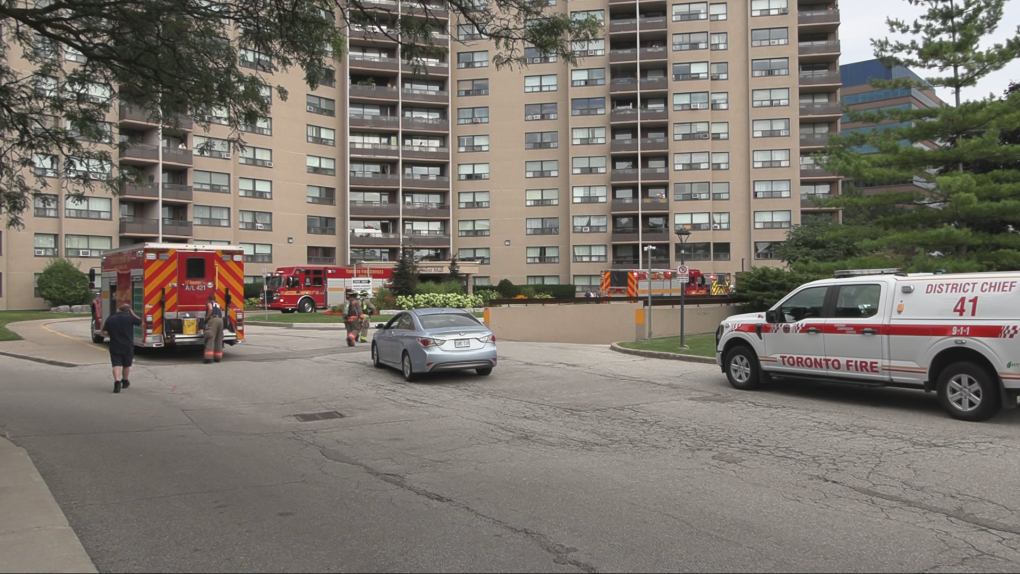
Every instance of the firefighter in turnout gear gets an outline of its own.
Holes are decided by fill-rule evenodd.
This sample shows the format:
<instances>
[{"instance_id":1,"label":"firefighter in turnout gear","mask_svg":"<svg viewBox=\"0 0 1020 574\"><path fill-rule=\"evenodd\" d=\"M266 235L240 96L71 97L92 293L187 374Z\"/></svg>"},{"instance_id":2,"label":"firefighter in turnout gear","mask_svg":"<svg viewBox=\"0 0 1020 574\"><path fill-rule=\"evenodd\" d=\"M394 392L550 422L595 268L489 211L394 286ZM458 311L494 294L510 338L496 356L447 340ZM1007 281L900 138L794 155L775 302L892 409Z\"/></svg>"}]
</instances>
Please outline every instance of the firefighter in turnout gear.
<instances>
[{"instance_id":1,"label":"firefighter in turnout gear","mask_svg":"<svg viewBox=\"0 0 1020 574\"><path fill-rule=\"evenodd\" d=\"M204 358L203 363L220 362L223 356L224 319L224 313L222 307L217 303L215 295L210 295L206 307L206 316L204 336L205 345L204 350Z\"/></svg>"},{"instance_id":2,"label":"firefighter in turnout gear","mask_svg":"<svg viewBox=\"0 0 1020 574\"><path fill-rule=\"evenodd\" d=\"M361 329L361 324L365 317L362 303L359 301L357 292L351 291L348 294L348 301L344 313L344 317L347 335L347 343L349 347L355 346L355 342Z\"/></svg>"},{"instance_id":3,"label":"firefighter in turnout gear","mask_svg":"<svg viewBox=\"0 0 1020 574\"><path fill-rule=\"evenodd\" d=\"M362 305L362 309L365 317L362 321L360 333L360 342L364 343L368 343L368 333L371 320L371 317L378 313L377 309L370 299L367 291L360 291L360 301Z\"/></svg>"}]
</instances>

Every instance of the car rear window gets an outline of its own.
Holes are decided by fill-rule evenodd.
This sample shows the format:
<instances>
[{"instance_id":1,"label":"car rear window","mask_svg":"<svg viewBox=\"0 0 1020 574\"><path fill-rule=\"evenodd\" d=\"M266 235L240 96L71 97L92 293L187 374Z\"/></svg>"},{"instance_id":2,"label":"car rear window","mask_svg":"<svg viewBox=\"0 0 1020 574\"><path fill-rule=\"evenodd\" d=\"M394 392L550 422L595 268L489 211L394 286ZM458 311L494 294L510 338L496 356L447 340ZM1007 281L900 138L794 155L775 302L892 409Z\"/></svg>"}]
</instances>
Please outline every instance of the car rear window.
<instances>
[{"instance_id":1,"label":"car rear window","mask_svg":"<svg viewBox=\"0 0 1020 574\"><path fill-rule=\"evenodd\" d=\"M465 327L477 327L481 325L473 316L461 313L443 314L420 315L419 320L424 329L450 328Z\"/></svg>"}]
</instances>

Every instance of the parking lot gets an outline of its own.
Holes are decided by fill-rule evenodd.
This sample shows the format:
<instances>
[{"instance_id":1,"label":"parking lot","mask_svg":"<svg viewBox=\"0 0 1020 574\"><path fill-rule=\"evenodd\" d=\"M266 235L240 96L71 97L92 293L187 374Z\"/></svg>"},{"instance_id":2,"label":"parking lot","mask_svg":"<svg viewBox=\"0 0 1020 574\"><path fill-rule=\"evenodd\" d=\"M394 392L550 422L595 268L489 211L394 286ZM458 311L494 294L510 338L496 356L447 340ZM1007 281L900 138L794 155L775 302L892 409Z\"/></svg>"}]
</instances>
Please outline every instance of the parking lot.
<instances>
[{"instance_id":1,"label":"parking lot","mask_svg":"<svg viewBox=\"0 0 1020 574\"><path fill-rule=\"evenodd\" d=\"M201 365L201 353L147 352L138 357L130 390L113 396L108 366L96 363L72 369L0 357L0 430L28 451L99 570L262 571L440 570L457 571L1016 571L1020 566L1020 412L1008 411L982 425L949 420L932 395L893 389L865 389L780 381L761 392L736 392L714 365L645 359L611 352L604 346L499 342L500 364L489 378L460 372L406 384L397 371L373 369L366 344L348 350L340 332L250 327L246 343L227 350L223 364ZM68 337L85 339L85 322L50 324ZM336 412L340 417L302 422L298 415Z\"/></svg>"}]
</instances>

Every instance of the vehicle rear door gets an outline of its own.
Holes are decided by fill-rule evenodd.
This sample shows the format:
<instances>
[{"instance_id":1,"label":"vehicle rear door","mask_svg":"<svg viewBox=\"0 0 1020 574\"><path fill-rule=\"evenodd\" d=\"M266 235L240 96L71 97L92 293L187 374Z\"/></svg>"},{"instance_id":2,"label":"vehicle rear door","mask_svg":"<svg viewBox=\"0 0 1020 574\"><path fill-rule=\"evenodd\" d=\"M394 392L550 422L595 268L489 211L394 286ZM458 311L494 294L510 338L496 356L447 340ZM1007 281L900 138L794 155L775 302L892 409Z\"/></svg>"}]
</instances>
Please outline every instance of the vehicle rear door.
<instances>
[{"instance_id":1,"label":"vehicle rear door","mask_svg":"<svg viewBox=\"0 0 1020 574\"><path fill-rule=\"evenodd\" d=\"M178 273L177 308L179 315L183 320L183 335L196 335L202 327L201 322L193 319L204 316L205 306L209 295L214 293L214 282L211 258L216 254L213 253L178 251Z\"/></svg>"},{"instance_id":2,"label":"vehicle rear door","mask_svg":"<svg viewBox=\"0 0 1020 574\"><path fill-rule=\"evenodd\" d=\"M888 284L863 282L836 285L832 287L834 304L832 316L827 322L824 337L830 375L845 376L879 383L888 379L887 372L882 368L888 347L888 331L883 323Z\"/></svg>"},{"instance_id":3,"label":"vehicle rear door","mask_svg":"<svg viewBox=\"0 0 1020 574\"><path fill-rule=\"evenodd\" d=\"M790 296L773 309L779 313L771 312L776 322L763 325L762 338L765 349L765 356L759 359L767 364L769 369L777 372L801 375L825 375L828 371L825 365L826 354L823 334L826 321L825 305L832 287L823 285L803 288Z\"/></svg>"}]
</instances>

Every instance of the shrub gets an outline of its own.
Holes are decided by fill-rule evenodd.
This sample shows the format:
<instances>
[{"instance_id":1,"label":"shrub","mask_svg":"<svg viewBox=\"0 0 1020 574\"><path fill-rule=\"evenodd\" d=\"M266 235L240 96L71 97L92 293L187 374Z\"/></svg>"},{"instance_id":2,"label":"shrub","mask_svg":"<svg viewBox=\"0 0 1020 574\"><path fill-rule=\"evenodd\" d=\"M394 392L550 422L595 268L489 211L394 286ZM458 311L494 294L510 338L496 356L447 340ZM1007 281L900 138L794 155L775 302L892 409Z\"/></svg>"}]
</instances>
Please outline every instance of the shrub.
<instances>
[{"instance_id":1,"label":"shrub","mask_svg":"<svg viewBox=\"0 0 1020 574\"><path fill-rule=\"evenodd\" d=\"M423 282L418 284L415 293L418 294L464 294L464 290L463 286L459 281L453 280L448 280L441 282Z\"/></svg>"},{"instance_id":2,"label":"shrub","mask_svg":"<svg viewBox=\"0 0 1020 574\"><path fill-rule=\"evenodd\" d=\"M496 289L504 299L508 299L513 298L520 293L517 287L508 279L502 279L497 285Z\"/></svg>"},{"instance_id":3,"label":"shrub","mask_svg":"<svg viewBox=\"0 0 1020 574\"><path fill-rule=\"evenodd\" d=\"M552 298L573 298L577 296L575 285L565 284L559 285L543 285L535 286L536 293L543 294L547 294Z\"/></svg>"},{"instance_id":4,"label":"shrub","mask_svg":"<svg viewBox=\"0 0 1020 574\"><path fill-rule=\"evenodd\" d=\"M244 299L244 308L247 310L252 310L263 309L264 307L262 300L258 297L250 297Z\"/></svg>"},{"instance_id":5,"label":"shrub","mask_svg":"<svg viewBox=\"0 0 1020 574\"><path fill-rule=\"evenodd\" d=\"M384 288L378 288L375 292L372 302L378 311L396 309L397 305L396 301L397 297L390 289Z\"/></svg>"},{"instance_id":6,"label":"shrub","mask_svg":"<svg viewBox=\"0 0 1020 574\"><path fill-rule=\"evenodd\" d=\"M436 308L440 307L461 308L475 308L484 306L484 301L480 296L476 295L447 294L431 293L429 294L416 294L412 296L398 296L396 299L396 307L402 310L422 308Z\"/></svg>"},{"instance_id":7,"label":"shrub","mask_svg":"<svg viewBox=\"0 0 1020 574\"><path fill-rule=\"evenodd\" d=\"M495 299L501 298L501 295L496 291L492 289L479 289L474 291L474 294L482 298L483 302L487 303Z\"/></svg>"},{"instance_id":8,"label":"shrub","mask_svg":"<svg viewBox=\"0 0 1020 574\"><path fill-rule=\"evenodd\" d=\"M40 296L53 306L72 305L82 305L90 303L93 298L89 286L88 276L79 270L75 265L65 258L55 258L48 264L39 277L37 285Z\"/></svg>"},{"instance_id":9,"label":"shrub","mask_svg":"<svg viewBox=\"0 0 1020 574\"><path fill-rule=\"evenodd\" d=\"M243 288L244 292L244 299L246 300L254 298L261 298L263 291L263 283L260 281L252 283L245 283Z\"/></svg>"}]
</instances>

